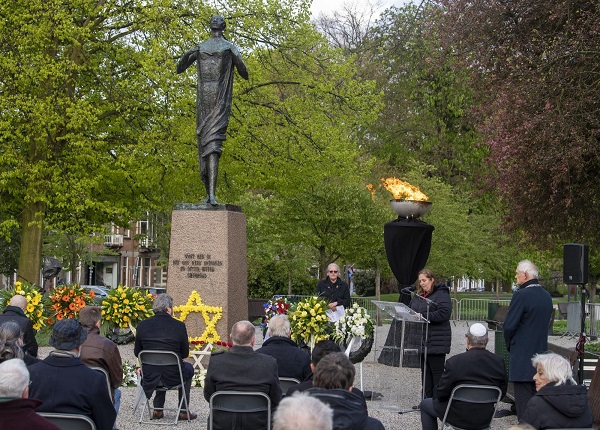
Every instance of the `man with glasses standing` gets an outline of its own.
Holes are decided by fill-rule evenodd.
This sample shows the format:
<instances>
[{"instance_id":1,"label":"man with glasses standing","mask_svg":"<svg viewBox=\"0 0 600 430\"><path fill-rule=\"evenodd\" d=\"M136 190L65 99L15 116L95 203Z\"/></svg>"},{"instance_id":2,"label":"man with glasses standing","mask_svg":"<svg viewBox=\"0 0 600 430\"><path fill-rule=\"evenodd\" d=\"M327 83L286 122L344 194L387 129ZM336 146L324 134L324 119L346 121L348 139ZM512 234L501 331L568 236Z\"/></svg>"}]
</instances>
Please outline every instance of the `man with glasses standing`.
<instances>
[{"instance_id":1,"label":"man with glasses standing","mask_svg":"<svg viewBox=\"0 0 600 430\"><path fill-rule=\"evenodd\" d=\"M351 302L351 298L348 284L339 278L339 274L340 270L337 264L332 263L327 266L327 277L319 281L317 287L316 294L329 302L329 307L334 313L338 306L342 306L346 309L350 307Z\"/></svg>"}]
</instances>

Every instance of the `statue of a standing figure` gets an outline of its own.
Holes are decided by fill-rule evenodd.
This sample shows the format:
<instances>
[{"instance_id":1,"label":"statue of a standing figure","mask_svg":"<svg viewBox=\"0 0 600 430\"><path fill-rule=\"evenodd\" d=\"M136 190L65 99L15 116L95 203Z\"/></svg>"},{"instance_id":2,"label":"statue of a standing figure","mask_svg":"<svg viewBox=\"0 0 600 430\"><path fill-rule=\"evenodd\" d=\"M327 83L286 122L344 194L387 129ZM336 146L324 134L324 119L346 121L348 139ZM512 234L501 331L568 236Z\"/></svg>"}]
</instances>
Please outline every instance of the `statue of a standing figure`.
<instances>
[{"instance_id":1,"label":"statue of a standing figure","mask_svg":"<svg viewBox=\"0 0 600 430\"><path fill-rule=\"evenodd\" d=\"M185 53L179 61L176 69L177 73L182 73L196 61L198 70L197 85L196 116L199 161L201 178L205 185L207 197L204 202L213 205L218 205L215 196L219 159L222 152L222 143L226 138L226 131L228 126L231 108L233 86L234 66L244 79L248 80L248 71L236 46L223 38L223 32L226 26L224 18L219 15L215 15L210 20L211 38L193 48Z\"/></svg>"}]
</instances>

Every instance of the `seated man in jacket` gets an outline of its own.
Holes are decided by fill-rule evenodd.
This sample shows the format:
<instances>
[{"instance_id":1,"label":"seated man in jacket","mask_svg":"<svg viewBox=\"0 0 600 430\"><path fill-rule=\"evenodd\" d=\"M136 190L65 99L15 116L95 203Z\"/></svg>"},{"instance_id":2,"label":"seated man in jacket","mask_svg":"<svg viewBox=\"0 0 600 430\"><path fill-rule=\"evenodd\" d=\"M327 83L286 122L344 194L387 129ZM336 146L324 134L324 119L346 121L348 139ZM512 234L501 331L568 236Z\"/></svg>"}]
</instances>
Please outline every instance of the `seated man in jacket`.
<instances>
[{"instance_id":1,"label":"seated man in jacket","mask_svg":"<svg viewBox=\"0 0 600 430\"><path fill-rule=\"evenodd\" d=\"M273 316L269 322L269 326L268 331L270 336L256 352L272 356L276 359L278 367L278 373L279 377L288 377L303 381L309 378L312 373L310 364L311 360L309 354L305 351L299 348L297 344L290 338L291 332L290 323L287 316L282 314Z\"/></svg>"},{"instance_id":2,"label":"seated man in jacket","mask_svg":"<svg viewBox=\"0 0 600 430\"><path fill-rule=\"evenodd\" d=\"M119 388L123 380L123 374L122 361L118 347L114 342L100 335L101 312L101 308L97 306L86 306L79 312L79 321L86 330L88 334L87 338L81 347L80 359L88 366L100 367L108 373L111 387L113 391L112 396L116 411L118 415L120 404L121 392Z\"/></svg>"},{"instance_id":3,"label":"seated man in jacket","mask_svg":"<svg viewBox=\"0 0 600 430\"><path fill-rule=\"evenodd\" d=\"M471 325L466 334L467 351L449 358L445 363L445 368L437 387L438 398L427 398L421 401L420 406L422 430L438 430L437 418L443 419L453 387L462 384L489 385L500 387L503 397L506 393L508 382L503 358L485 349L488 342L488 329L482 324L476 323ZM465 429L477 429L489 423L483 421L488 412L493 413L493 407L489 404L473 405L453 401L452 413L448 415L447 421L452 425Z\"/></svg>"},{"instance_id":4,"label":"seated man in jacket","mask_svg":"<svg viewBox=\"0 0 600 430\"><path fill-rule=\"evenodd\" d=\"M189 406L190 398L191 381L194 373L193 365L182 360L189 356L189 340L185 324L173 317L173 298L165 293L157 295L153 303L154 316L139 323L135 339L134 354L136 358L142 350L162 350L176 352L180 359L184 382L184 390L179 389L179 401L185 393ZM152 396L155 389L161 383L167 386L176 386L180 384L179 367L171 366L160 366L144 365L143 370L142 386L148 399ZM154 409L152 419L160 419L164 417L165 391L160 391L155 394L153 402ZM182 410L179 415L179 420L196 419L198 415L190 411Z\"/></svg>"},{"instance_id":5,"label":"seated man in jacket","mask_svg":"<svg viewBox=\"0 0 600 430\"><path fill-rule=\"evenodd\" d=\"M273 357L264 354L260 354L253 350L255 339L255 327L248 321L239 321L233 325L230 336L233 346L228 352L218 352L211 355L204 384L204 398L209 401L212 394L218 391L256 391L265 393L270 397L272 410L276 408L281 400L282 394L278 379L277 362ZM240 428L258 430L267 428L266 414L260 412L239 414L216 411L213 418L214 430Z\"/></svg>"},{"instance_id":6,"label":"seated man in jacket","mask_svg":"<svg viewBox=\"0 0 600 430\"><path fill-rule=\"evenodd\" d=\"M338 430L383 430L384 426L376 419L368 416L367 407L364 397L352 392L352 386L354 382L355 372L355 367L343 352L329 354L321 359L315 369L313 384L314 388L308 390L309 394L327 404L333 409L333 429Z\"/></svg>"},{"instance_id":7,"label":"seated man in jacket","mask_svg":"<svg viewBox=\"0 0 600 430\"><path fill-rule=\"evenodd\" d=\"M55 348L46 359L29 367L31 381L29 397L40 400L44 403L36 409L41 412L54 412L86 415L95 422L97 430L111 430L117 416L109 393L104 375L91 369L84 364L79 357L81 346L87 337L87 332L76 319L62 319L55 324L50 339L50 345Z\"/></svg>"}]
</instances>

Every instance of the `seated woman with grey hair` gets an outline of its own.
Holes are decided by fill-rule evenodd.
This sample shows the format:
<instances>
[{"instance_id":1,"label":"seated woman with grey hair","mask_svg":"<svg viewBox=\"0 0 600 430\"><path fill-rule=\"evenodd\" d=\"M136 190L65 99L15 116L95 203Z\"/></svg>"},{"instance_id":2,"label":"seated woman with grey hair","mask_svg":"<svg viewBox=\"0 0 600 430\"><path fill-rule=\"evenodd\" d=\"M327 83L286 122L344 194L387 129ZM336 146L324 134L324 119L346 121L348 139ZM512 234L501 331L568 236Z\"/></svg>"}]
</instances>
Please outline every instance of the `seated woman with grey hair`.
<instances>
[{"instance_id":1,"label":"seated woman with grey hair","mask_svg":"<svg viewBox=\"0 0 600 430\"><path fill-rule=\"evenodd\" d=\"M571 365L568 360L555 353L536 354L532 359L533 366L537 369L534 379L537 393L529 401L520 422L529 424L537 429L560 428L591 428L593 419L590 406L588 400L586 387L577 384L573 378Z\"/></svg>"},{"instance_id":2,"label":"seated woman with grey hair","mask_svg":"<svg viewBox=\"0 0 600 430\"><path fill-rule=\"evenodd\" d=\"M13 321L7 321L0 325L0 362L15 358L23 359L27 366L34 364L40 361L40 360L28 354L25 354L23 350L23 336L19 324Z\"/></svg>"}]
</instances>

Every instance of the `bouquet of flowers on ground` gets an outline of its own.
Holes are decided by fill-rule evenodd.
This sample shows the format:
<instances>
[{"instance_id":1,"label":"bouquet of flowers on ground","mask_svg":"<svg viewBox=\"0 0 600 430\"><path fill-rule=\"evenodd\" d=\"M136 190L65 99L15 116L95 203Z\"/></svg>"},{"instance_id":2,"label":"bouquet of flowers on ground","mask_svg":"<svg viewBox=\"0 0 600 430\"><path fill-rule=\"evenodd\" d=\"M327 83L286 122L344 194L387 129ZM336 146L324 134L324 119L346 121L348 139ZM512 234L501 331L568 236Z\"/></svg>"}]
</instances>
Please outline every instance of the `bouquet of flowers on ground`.
<instances>
[{"instance_id":1,"label":"bouquet of flowers on ground","mask_svg":"<svg viewBox=\"0 0 600 430\"><path fill-rule=\"evenodd\" d=\"M89 291L76 284L71 285L65 285L57 286L50 295L52 315L48 319L48 323L52 325L57 321L64 319L77 318L79 311L84 307L93 303L95 295L93 291Z\"/></svg>"},{"instance_id":2,"label":"bouquet of flowers on ground","mask_svg":"<svg viewBox=\"0 0 600 430\"><path fill-rule=\"evenodd\" d=\"M287 314L290 308L287 298L278 295L271 298L268 302L263 305L265 313L263 320L260 324L260 328L262 329L263 336L265 336L267 331L269 321L273 316L283 314Z\"/></svg>"},{"instance_id":3,"label":"bouquet of flowers on ground","mask_svg":"<svg viewBox=\"0 0 600 430\"><path fill-rule=\"evenodd\" d=\"M328 305L326 301L317 297L310 297L300 301L294 306L288 316L291 327L291 336L294 341L303 341L310 345L311 351L317 342L329 338L329 334L331 327L326 312L328 309Z\"/></svg>"},{"instance_id":4,"label":"bouquet of flowers on ground","mask_svg":"<svg viewBox=\"0 0 600 430\"><path fill-rule=\"evenodd\" d=\"M123 373L123 380L121 386L124 387L129 387L136 386L138 381L139 368L135 365L127 361L122 361Z\"/></svg>"},{"instance_id":5,"label":"bouquet of flowers on ground","mask_svg":"<svg viewBox=\"0 0 600 430\"><path fill-rule=\"evenodd\" d=\"M345 315L334 323L334 329L333 338L339 342L348 343L352 338L357 337L364 339L370 336L374 330L373 320L365 308L361 307L355 302L351 307L345 310Z\"/></svg>"},{"instance_id":6,"label":"bouquet of flowers on ground","mask_svg":"<svg viewBox=\"0 0 600 430\"><path fill-rule=\"evenodd\" d=\"M108 296L102 303L102 323L107 325L112 328L118 327L123 328L129 327L133 331L135 326L141 321L154 315L152 308L152 296L142 290L134 288L120 286L109 291Z\"/></svg>"},{"instance_id":7,"label":"bouquet of flowers on ground","mask_svg":"<svg viewBox=\"0 0 600 430\"><path fill-rule=\"evenodd\" d=\"M23 295L27 300L27 306L24 312L27 317L32 321L33 329L37 331L41 327L45 325L45 318L44 311L43 296L38 287L33 284L17 281L12 288L7 288L0 291L0 306L3 310L7 306L14 295Z\"/></svg>"},{"instance_id":8,"label":"bouquet of flowers on ground","mask_svg":"<svg viewBox=\"0 0 600 430\"><path fill-rule=\"evenodd\" d=\"M199 369L198 372L195 372L192 378L192 386L197 387L203 387L207 371L206 369Z\"/></svg>"}]
</instances>

